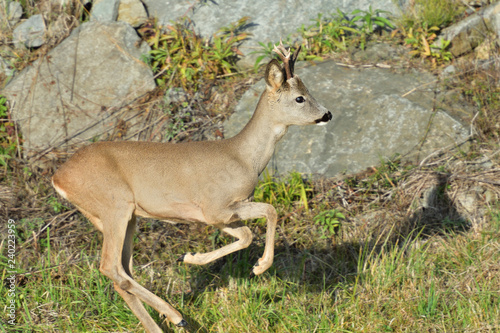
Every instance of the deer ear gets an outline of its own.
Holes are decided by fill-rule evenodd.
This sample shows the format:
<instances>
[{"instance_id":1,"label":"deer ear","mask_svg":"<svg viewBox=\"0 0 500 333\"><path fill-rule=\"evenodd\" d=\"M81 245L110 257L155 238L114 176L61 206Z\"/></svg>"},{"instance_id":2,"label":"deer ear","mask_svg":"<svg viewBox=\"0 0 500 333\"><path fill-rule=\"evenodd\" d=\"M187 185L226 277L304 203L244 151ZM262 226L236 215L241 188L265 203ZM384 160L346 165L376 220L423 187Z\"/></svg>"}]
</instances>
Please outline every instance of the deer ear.
<instances>
[{"instance_id":1,"label":"deer ear","mask_svg":"<svg viewBox=\"0 0 500 333\"><path fill-rule=\"evenodd\" d=\"M274 59L272 60L271 60L267 66L265 74L265 78L267 85L268 89L272 91L275 91L279 89L283 83L285 78L285 74L281 66L278 61L279 60Z\"/></svg>"}]
</instances>

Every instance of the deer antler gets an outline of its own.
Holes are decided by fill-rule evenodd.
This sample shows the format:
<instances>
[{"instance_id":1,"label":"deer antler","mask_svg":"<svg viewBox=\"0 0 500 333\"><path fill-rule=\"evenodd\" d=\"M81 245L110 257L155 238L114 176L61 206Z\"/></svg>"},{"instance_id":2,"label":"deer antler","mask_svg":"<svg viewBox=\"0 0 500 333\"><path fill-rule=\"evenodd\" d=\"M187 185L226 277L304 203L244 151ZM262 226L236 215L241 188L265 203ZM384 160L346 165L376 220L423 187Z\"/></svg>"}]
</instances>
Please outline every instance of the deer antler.
<instances>
[{"instance_id":1,"label":"deer antler","mask_svg":"<svg viewBox=\"0 0 500 333\"><path fill-rule=\"evenodd\" d=\"M293 78L294 64L297 58L301 48L301 46L297 49L291 57L290 56L290 51L286 49L282 42L281 37L279 46L275 45L273 51L278 54L278 55L284 63L284 67L286 72L287 80Z\"/></svg>"}]
</instances>

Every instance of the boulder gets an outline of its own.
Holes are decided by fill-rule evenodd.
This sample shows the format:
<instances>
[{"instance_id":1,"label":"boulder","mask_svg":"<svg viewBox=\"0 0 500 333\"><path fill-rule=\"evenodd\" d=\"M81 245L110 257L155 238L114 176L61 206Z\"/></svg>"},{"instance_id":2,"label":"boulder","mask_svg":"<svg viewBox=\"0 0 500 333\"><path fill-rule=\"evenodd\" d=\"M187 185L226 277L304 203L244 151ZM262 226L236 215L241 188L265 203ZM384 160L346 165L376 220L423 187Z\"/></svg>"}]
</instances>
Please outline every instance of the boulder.
<instances>
[{"instance_id":1,"label":"boulder","mask_svg":"<svg viewBox=\"0 0 500 333\"><path fill-rule=\"evenodd\" d=\"M156 87L151 69L141 59L149 50L148 45L141 46L140 39L133 28L124 22L113 22L107 23L95 21L84 23L73 31L70 36L46 55L18 74L5 88L2 93L10 100L12 116L19 123L24 141L23 149L26 157L48 147L59 147L65 144L90 139L114 127L118 120L115 116L115 111Z\"/></svg>"},{"instance_id":2,"label":"boulder","mask_svg":"<svg viewBox=\"0 0 500 333\"><path fill-rule=\"evenodd\" d=\"M313 96L333 113L333 120L325 126L291 126L283 139L279 143L269 166L272 172L283 173L294 171L316 174L330 177L343 173L355 173L378 164L383 160L401 153L406 159L419 160L438 149L463 142L468 136L468 129L447 112L453 107L449 104L437 105L434 110L434 85L428 84L435 81L435 77L428 73L415 72L399 74L380 68L356 69L341 67L330 60L313 66L303 67L299 62L297 72ZM231 118L224 125L225 137L231 137L238 133L249 120L256 106L259 96L266 86L262 80L244 94Z\"/></svg>"},{"instance_id":3,"label":"boulder","mask_svg":"<svg viewBox=\"0 0 500 333\"><path fill-rule=\"evenodd\" d=\"M121 0L118 10L118 15L117 20L129 23L132 27L137 28L144 24L147 20L148 16L144 7L141 1L137 0Z\"/></svg>"},{"instance_id":4,"label":"boulder","mask_svg":"<svg viewBox=\"0 0 500 333\"><path fill-rule=\"evenodd\" d=\"M38 47L44 44L44 38L46 30L45 28L45 24L42 14L37 14L39 15L34 15L16 27L13 32L13 40L16 47L20 47L23 43L27 47Z\"/></svg>"},{"instance_id":5,"label":"boulder","mask_svg":"<svg viewBox=\"0 0 500 333\"><path fill-rule=\"evenodd\" d=\"M119 10L120 0L97 0L94 1L90 15L90 20L93 21L112 22L117 20Z\"/></svg>"}]
</instances>

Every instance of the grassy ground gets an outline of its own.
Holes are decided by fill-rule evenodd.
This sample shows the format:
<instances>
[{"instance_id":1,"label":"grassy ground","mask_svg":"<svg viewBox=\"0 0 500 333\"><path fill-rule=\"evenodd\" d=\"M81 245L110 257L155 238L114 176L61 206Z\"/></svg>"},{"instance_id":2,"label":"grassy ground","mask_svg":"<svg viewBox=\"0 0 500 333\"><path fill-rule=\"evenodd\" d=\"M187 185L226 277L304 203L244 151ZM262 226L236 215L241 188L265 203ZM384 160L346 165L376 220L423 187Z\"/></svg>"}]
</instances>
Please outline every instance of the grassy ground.
<instances>
[{"instance_id":1,"label":"grassy ground","mask_svg":"<svg viewBox=\"0 0 500 333\"><path fill-rule=\"evenodd\" d=\"M184 252L205 252L229 244L234 240L204 225L172 225L140 218L134 249L135 277L138 282L176 307L190 324L187 331L200 332L499 332L500 328L500 144L498 125L500 118L500 61L497 54L486 67L469 58L455 61L457 72L439 87L459 94L464 102L476 104L478 113L468 120L473 131L467 149L451 148L427 157L420 163L385 161L357 175L345 175L332 179L315 179L306 175L292 174L280 179L265 177L256 190L255 199L272 203L279 213L274 265L264 275L249 279L250 270L264 250L265 220L247 221L255 236L253 244L248 248L201 267L175 263ZM57 166L48 162L41 168L11 156L0 171L0 213L4 222L0 226L0 319L0 330L10 332L141 332L143 328L107 279L98 270L103 237L75 209L56 195L48 180ZM15 325L9 325L11 300L14 304ZM164 322L163 327L166 332L184 331ZM412 62L409 66L425 66L425 59ZM235 104L232 97L214 106ZM154 310L148 309L157 322L163 321ZM436 71L442 58L429 65ZM17 272L15 284L10 283L13 270ZM433 38L424 31L418 39ZM8 129L1 128L0 134L8 134Z\"/></svg>"},{"instance_id":2,"label":"grassy ground","mask_svg":"<svg viewBox=\"0 0 500 333\"><path fill-rule=\"evenodd\" d=\"M459 179L459 170L447 169L450 174L445 184L438 179L444 169L432 167L434 160L428 166L412 167L386 163L378 167L377 172L336 180L304 180L298 173L281 180L263 181L256 192L257 198L276 204L280 215L275 262L272 268L262 276L249 280L249 271L264 250L265 222L260 220L248 222L257 237L249 248L202 267L176 264L177 257L188 251L208 251L233 240L203 225L171 225L152 220L141 219L135 245L135 276L139 282L180 310L190 323L189 332L220 332L494 332L500 330L500 205L497 200L487 201L486 195L479 199L476 214L467 214L452 196L471 188L470 180ZM9 211L17 232L16 265L20 274L15 288L16 322L15 329L2 320L2 329L8 331L141 332L142 327L113 288L111 282L98 271L102 237L80 214L56 200L44 177L25 174L27 190L35 192L36 200L23 202L20 208ZM334 209L346 216L335 235L324 231L314 218L318 213ZM6 295L10 286L6 280L9 276L7 242L5 238L1 244L2 283L0 294ZM469 173L470 179L481 176L484 182L494 182L500 174L499 168L490 168L488 172ZM427 213L421 202L421 197L437 186L440 192ZM451 165L463 162L464 158L449 156ZM497 195L496 186L485 183L492 194ZM9 297L0 300L3 309L8 305ZM8 233L6 225L1 225L2 236ZM165 324L165 331L173 330L172 325ZM150 312L160 321L155 311Z\"/></svg>"}]
</instances>

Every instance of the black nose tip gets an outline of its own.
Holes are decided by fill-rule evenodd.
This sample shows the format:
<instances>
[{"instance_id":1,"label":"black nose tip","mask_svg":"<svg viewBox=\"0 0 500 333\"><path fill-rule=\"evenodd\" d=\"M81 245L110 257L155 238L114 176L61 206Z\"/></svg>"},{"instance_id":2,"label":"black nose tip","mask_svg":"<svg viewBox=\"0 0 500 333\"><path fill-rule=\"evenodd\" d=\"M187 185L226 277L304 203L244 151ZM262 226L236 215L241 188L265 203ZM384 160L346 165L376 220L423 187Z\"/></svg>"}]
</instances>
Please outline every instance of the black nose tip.
<instances>
[{"instance_id":1,"label":"black nose tip","mask_svg":"<svg viewBox=\"0 0 500 333\"><path fill-rule=\"evenodd\" d=\"M324 121L330 121L332 119L332 115L330 111L328 111L323 117Z\"/></svg>"},{"instance_id":2,"label":"black nose tip","mask_svg":"<svg viewBox=\"0 0 500 333\"><path fill-rule=\"evenodd\" d=\"M317 123L325 123L331 120L332 119L332 115L330 111L328 111L328 112L324 114L324 115L321 119L317 119L316 122Z\"/></svg>"}]
</instances>

